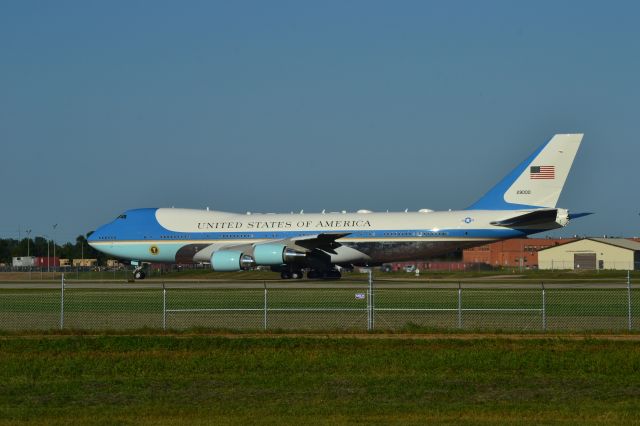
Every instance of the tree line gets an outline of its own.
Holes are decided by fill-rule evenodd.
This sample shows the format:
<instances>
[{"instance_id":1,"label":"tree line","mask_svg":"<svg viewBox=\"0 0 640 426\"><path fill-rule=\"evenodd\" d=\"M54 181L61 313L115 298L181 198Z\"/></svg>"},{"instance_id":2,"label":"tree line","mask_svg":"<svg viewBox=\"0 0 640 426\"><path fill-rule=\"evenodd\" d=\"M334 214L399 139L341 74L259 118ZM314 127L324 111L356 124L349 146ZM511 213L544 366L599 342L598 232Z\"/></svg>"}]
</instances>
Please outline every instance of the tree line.
<instances>
[{"instance_id":1,"label":"tree line","mask_svg":"<svg viewBox=\"0 0 640 426\"><path fill-rule=\"evenodd\" d=\"M28 255L39 257L53 256L54 252L54 246L53 242L42 237L36 237L34 238L25 238L20 240L14 239L0 239L0 263L12 264L12 257L23 257ZM61 245L55 244L55 253L57 258L76 259L84 258L87 259L98 259L98 263L102 265L106 263L107 256L91 247L87 242L87 236L79 235L74 242L68 242Z\"/></svg>"}]
</instances>

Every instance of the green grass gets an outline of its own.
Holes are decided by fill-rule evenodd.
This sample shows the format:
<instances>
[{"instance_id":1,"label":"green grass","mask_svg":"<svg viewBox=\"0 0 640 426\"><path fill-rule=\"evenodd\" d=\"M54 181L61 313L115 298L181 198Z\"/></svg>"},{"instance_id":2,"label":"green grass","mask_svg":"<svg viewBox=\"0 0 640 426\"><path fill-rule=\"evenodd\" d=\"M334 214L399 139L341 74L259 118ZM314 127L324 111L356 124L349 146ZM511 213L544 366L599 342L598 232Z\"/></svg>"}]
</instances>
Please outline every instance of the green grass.
<instances>
[{"instance_id":1,"label":"green grass","mask_svg":"<svg viewBox=\"0 0 640 426\"><path fill-rule=\"evenodd\" d=\"M269 338L185 336L106 336L93 338L72 336L34 337L6 337L0 340L0 424L341 424L345 423L394 424L582 423L591 424L633 424L640 418L640 347L636 342L594 340L576 341L558 339L536 340L483 339L479 340L401 340L332 338L324 339L276 337Z\"/></svg>"}]
</instances>

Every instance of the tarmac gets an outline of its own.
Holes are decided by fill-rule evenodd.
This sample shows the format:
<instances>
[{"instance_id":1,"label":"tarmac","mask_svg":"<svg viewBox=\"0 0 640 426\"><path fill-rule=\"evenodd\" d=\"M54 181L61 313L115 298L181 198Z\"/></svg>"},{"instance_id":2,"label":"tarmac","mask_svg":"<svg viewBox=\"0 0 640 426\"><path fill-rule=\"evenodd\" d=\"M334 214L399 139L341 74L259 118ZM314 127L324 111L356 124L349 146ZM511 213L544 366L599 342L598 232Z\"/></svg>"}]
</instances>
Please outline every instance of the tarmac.
<instances>
[{"instance_id":1,"label":"tarmac","mask_svg":"<svg viewBox=\"0 0 640 426\"><path fill-rule=\"evenodd\" d=\"M261 280L241 281L219 280L195 280L165 281L149 280L132 282L118 281L73 281L65 281L65 288L94 289L160 289L164 287L168 289L174 288L197 289L260 289L264 288L275 289L364 289L368 287L367 281L349 281L345 280L323 281L291 280ZM374 281L373 286L377 289L455 289L459 288L468 289L541 289L543 285L547 289L627 289L627 283L621 282L606 282L588 281L576 283L554 282L550 283L532 282L500 282L466 281L454 282L410 281ZM0 290L19 289L60 289L61 281L7 281L0 283Z\"/></svg>"}]
</instances>

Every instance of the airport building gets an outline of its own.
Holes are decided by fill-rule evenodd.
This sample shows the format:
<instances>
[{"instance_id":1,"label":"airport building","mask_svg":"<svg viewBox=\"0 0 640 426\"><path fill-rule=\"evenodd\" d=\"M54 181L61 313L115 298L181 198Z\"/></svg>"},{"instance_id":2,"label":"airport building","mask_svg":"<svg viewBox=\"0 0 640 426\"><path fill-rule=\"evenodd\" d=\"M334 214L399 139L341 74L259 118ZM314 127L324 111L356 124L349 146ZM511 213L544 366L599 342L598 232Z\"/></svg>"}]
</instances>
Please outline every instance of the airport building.
<instances>
[{"instance_id":1,"label":"airport building","mask_svg":"<svg viewBox=\"0 0 640 426\"><path fill-rule=\"evenodd\" d=\"M97 259L73 259L72 262L72 266L75 267L93 267L97 266Z\"/></svg>"},{"instance_id":2,"label":"airport building","mask_svg":"<svg viewBox=\"0 0 640 426\"><path fill-rule=\"evenodd\" d=\"M538 269L555 270L603 270L607 269L626 270L635 270L640 269L640 242L622 238L586 238L543 249L538 254Z\"/></svg>"},{"instance_id":3,"label":"airport building","mask_svg":"<svg viewBox=\"0 0 640 426\"><path fill-rule=\"evenodd\" d=\"M35 267L40 268L45 267L56 267L60 266L60 259L57 257L43 257L25 256L20 257L12 257L12 267Z\"/></svg>"},{"instance_id":4,"label":"airport building","mask_svg":"<svg viewBox=\"0 0 640 426\"><path fill-rule=\"evenodd\" d=\"M463 250L463 263L468 264L484 264L494 267L511 267L534 268L538 268L538 252L543 249L560 245L568 242L575 241L575 239L526 238L516 239L505 240Z\"/></svg>"},{"instance_id":5,"label":"airport building","mask_svg":"<svg viewBox=\"0 0 640 426\"><path fill-rule=\"evenodd\" d=\"M119 260L111 259L107 259L106 264L107 268L120 268L124 266Z\"/></svg>"},{"instance_id":6,"label":"airport building","mask_svg":"<svg viewBox=\"0 0 640 426\"><path fill-rule=\"evenodd\" d=\"M13 257L12 260L12 266L15 267L34 267L35 265L35 257L33 256L23 256L21 257Z\"/></svg>"},{"instance_id":7,"label":"airport building","mask_svg":"<svg viewBox=\"0 0 640 426\"><path fill-rule=\"evenodd\" d=\"M60 266L59 259L58 257L36 257L35 260L35 267L43 268L52 267L58 267Z\"/></svg>"}]
</instances>

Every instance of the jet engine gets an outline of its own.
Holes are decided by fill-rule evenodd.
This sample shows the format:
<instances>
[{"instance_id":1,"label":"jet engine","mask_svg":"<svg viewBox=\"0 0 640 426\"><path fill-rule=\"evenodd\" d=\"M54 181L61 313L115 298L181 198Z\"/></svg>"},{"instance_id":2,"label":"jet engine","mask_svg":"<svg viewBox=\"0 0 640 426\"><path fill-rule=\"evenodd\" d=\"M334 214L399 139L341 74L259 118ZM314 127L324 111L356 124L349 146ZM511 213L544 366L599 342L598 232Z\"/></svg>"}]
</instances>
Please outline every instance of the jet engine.
<instances>
[{"instance_id":1,"label":"jet engine","mask_svg":"<svg viewBox=\"0 0 640 426\"><path fill-rule=\"evenodd\" d=\"M229 272L251 269L250 268L256 264L254 260L251 256L245 254L240 251L228 250L220 250L214 252L211 257L211 268L216 271Z\"/></svg>"},{"instance_id":2,"label":"jet engine","mask_svg":"<svg viewBox=\"0 0 640 426\"><path fill-rule=\"evenodd\" d=\"M300 260L304 260L306 257L306 253L299 252L290 248L288 248L283 244L259 244L254 247L253 258L258 265L280 265L286 263L293 263Z\"/></svg>"}]
</instances>

